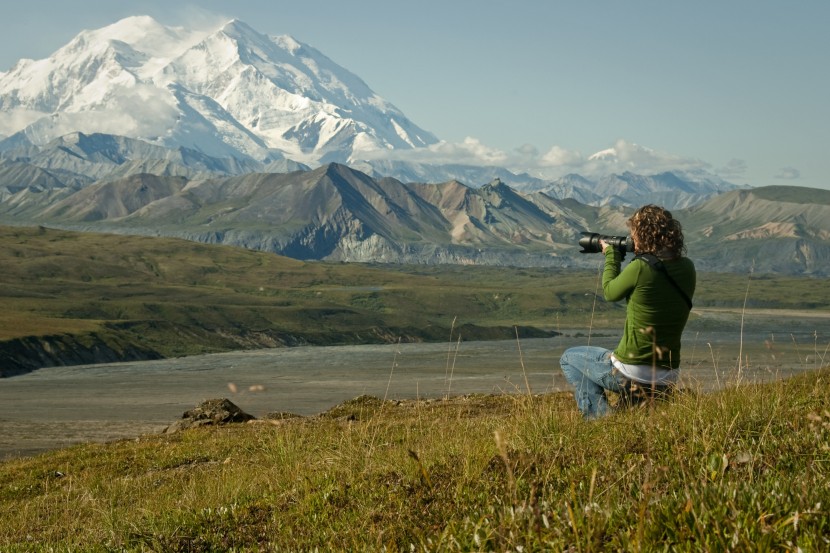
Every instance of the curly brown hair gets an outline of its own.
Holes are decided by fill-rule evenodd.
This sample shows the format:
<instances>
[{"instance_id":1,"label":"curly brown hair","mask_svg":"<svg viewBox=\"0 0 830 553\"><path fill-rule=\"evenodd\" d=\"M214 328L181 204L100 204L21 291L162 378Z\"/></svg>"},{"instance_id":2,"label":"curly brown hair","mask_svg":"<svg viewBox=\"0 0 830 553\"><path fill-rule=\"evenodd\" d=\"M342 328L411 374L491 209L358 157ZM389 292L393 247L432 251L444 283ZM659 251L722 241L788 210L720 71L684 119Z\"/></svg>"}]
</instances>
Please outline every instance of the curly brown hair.
<instances>
[{"instance_id":1,"label":"curly brown hair","mask_svg":"<svg viewBox=\"0 0 830 553\"><path fill-rule=\"evenodd\" d=\"M663 257L681 257L686 251L681 224L673 218L671 212L664 208L653 204L648 204L640 208L628 219L627 224L634 241L636 253L650 253Z\"/></svg>"}]
</instances>

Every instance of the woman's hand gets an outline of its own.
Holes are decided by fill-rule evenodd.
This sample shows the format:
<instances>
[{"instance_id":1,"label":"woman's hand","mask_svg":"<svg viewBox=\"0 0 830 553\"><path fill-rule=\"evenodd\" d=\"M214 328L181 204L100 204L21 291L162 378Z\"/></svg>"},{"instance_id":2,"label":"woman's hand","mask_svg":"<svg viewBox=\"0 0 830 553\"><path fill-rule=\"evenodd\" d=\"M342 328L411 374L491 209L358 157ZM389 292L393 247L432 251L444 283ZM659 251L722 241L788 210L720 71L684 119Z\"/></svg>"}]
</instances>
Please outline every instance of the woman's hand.
<instances>
[{"instance_id":1,"label":"woman's hand","mask_svg":"<svg viewBox=\"0 0 830 553\"><path fill-rule=\"evenodd\" d=\"M608 247L612 247L606 241L602 240L600 240L599 243L602 253L605 254Z\"/></svg>"}]
</instances>

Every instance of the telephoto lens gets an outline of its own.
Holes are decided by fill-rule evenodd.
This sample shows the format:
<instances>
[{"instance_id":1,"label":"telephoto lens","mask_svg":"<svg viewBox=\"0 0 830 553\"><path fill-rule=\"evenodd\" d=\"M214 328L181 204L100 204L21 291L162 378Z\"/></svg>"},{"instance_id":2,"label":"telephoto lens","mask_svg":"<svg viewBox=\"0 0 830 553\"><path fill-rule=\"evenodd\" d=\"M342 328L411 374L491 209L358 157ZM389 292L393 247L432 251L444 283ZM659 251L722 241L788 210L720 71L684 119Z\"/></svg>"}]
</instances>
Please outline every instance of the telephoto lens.
<instances>
[{"instance_id":1,"label":"telephoto lens","mask_svg":"<svg viewBox=\"0 0 830 553\"><path fill-rule=\"evenodd\" d=\"M616 249L624 253L634 251L634 246L633 241L630 236L614 236L602 235L598 233L586 232L581 232L581 237L579 240L579 244L582 248L579 253L599 253L603 250L599 241L604 241Z\"/></svg>"}]
</instances>

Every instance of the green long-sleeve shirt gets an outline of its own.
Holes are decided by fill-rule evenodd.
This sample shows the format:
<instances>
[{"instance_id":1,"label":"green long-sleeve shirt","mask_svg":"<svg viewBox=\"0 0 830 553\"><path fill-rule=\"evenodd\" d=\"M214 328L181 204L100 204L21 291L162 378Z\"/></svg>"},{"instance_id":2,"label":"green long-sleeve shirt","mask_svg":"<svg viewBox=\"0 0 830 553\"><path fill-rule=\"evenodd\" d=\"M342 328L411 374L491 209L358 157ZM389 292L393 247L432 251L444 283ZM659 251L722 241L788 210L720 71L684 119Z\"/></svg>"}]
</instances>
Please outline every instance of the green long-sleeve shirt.
<instances>
[{"instance_id":1,"label":"green long-sleeve shirt","mask_svg":"<svg viewBox=\"0 0 830 553\"><path fill-rule=\"evenodd\" d=\"M620 273L622 254L614 248L608 248L605 254L605 263L602 282L605 300L610 301L628 300L624 332L620 342L614 352L615 357L625 364L658 366L668 368L677 368L680 363L681 335L688 319L690 310L685 300L669 281L665 275L650 266L646 261L639 259L631 261ZM689 258L682 257L672 260L663 260L668 272L689 298L693 297L696 285L696 271L693 263Z\"/></svg>"}]
</instances>

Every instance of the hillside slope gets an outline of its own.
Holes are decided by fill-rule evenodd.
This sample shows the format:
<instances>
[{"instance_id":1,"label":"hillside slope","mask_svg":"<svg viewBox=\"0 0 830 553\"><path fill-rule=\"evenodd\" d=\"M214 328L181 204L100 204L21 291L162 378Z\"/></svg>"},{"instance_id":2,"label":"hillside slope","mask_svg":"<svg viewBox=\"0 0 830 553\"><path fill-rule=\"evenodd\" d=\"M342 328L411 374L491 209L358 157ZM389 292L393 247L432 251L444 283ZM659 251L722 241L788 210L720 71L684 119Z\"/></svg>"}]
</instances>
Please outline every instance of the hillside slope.
<instances>
[{"instance_id":1,"label":"hillside slope","mask_svg":"<svg viewBox=\"0 0 830 553\"><path fill-rule=\"evenodd\" d=\"M830 191L788 186L778 186L728 192L690 209L677 213L683 223L690 250L705 270L737 271L754 271L787 274L830 275Z\"/></svg>"}]
</instances>

